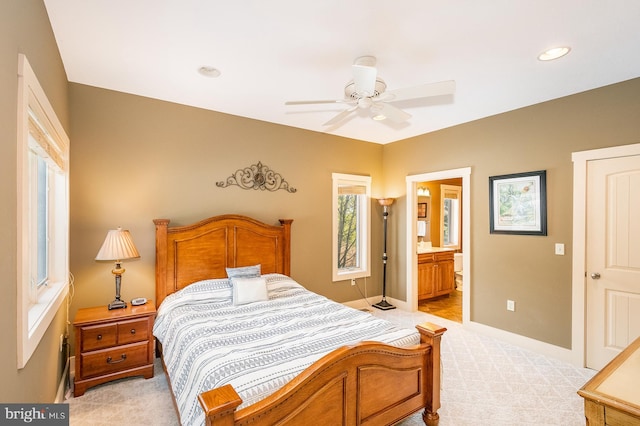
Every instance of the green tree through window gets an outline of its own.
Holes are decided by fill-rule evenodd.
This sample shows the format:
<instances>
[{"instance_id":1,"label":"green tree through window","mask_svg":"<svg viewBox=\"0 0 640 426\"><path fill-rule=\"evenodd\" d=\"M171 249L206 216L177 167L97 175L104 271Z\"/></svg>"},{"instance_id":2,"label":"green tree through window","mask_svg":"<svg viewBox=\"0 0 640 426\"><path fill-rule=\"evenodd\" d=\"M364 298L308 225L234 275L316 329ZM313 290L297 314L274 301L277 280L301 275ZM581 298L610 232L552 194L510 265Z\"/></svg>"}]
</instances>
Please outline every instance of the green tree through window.
<instances>
[{"instance_id":1,"label":"green tree through window","mask_svg":"<svg viewBox=\"0 0 640 426\"><path fill-rule=\"evenodd\" d=\"M358 195L338 195L338 269L351 268L359 267L359 260L357 255L358 251L358 231L357 227L358 221Z\"/></svg>"},{"instance_id":2,"label":"green tree through window","mask_svg":"<svg viewBox=\"0 0 640 426\"><path fill-rule=\"evenodd\" d=\"M339 281L353 279L370 275L369 265L370 259L370 177L353 175L333 174L333 252L333 281Z\"/></svg>"}]
</instances>

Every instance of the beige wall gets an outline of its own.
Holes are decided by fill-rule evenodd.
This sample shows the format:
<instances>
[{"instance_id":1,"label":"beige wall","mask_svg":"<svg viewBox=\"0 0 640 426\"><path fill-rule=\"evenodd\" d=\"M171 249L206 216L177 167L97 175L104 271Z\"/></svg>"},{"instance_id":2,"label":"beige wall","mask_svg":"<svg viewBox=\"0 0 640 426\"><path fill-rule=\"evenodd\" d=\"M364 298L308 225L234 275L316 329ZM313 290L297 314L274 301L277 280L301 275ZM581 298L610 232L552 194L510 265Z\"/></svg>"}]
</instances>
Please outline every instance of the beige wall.
<instances>
[{"instance_id":1,"label":"beige wall","mask_svg":"<svg viewBox=\"0 0 640 426\"><path fill-rule=\"evenodd\" d=\"M384 146L384 174L386 187L399 193L396 220L398 229L406 229L405 177L410 175L471 166L471 320L563 347L569 348L571 344L572 169L571 152L640 142L640 78L630 81L525 108ZM489 235L488 176L536 170L547 170L548 236ZM392 270L395 274L390 295L405 298L404 284L406 253L401 249ZM566 256L554 255L554 243L565 243ZM516 312L506 312L506 299L516 300ZM405 233L398 233L397 247L405 247Z\"/></svg>"},{"instance_id":2,"label":"beige wall","mask_svg":"<svg viewBox=\"0 0 640 426\"><path fill-rule=\"evenodd\" d=\"M0 314L0 339L3 343L0 353L0 402L53 402L62 373L62 362L58 347L58 336L66 330L66 313L64 307L60 309L29 362L23 370L17 370L17 324L16 320L17 282L16 259L16 204L17 79L18 53L25 53L65 130L69 130L69 121L66 77L42 0L1 0L0 5L0 182L0 198L2 202L0 213L0 273L2 280L0 287L0 299L4 302Z\"/></svg>"},{"instance_id":3,"label":"beige wall","mask_svg":"<svg viewBox=\"0 0 640 426\"><path fill-rule=\"evenodd\" d=\"M17 54L25 52L71 140L71 268L76 278L76 294L71 307L71 319L79 307L107 304L113 297L114 289L111 265L93 261L107 230L120 225L131 229L142 258L125 264L123 295L126 300L136 296L153 297L153 217L171 218L174 224L185 224L216 214L233 212L250 215L275 224L280 217L294 218L292 275L313 290L343 302L361 297L348 283L331 283L331 261L331 172L372 175L374 196L398 197L389 217L389 296L405 300L405 179L407 175L471 166L471 232L472 320L560 346L570 347L572 151L640 142L640 79L557 100L383 146L280 126L75 84L68 86L42 0L1 0L0 7L0 172L3 207L0 211L0 274L5 278L0 293L6 304L0 315L4 348L0 353L0 402L39 402L52 401L61 375L58 335L65 330L66 311L62 308L25 370L16 370L16 249L15 142L16 138ZM490 235L488 229L488 176L541 169L548 170L548 237ZM221 190L214 185L237 169L261 160L298 189L298 193L246 191L234 187ZM373 228L373 277L367 281L369 294L379 294L381 266L375 259L381 245L381 211L374 202ZM555 242L566 243L566 257L552 254ZM517 300L516 313L506 312L506 299Z\"/></svg>"},{"instance_id":4,"label":"beige wall","mask_svg":"<svg viewBox=\"0 0 640 426\"><path fill-rule=\"evenodd\" d=\"M357 300L361 295L347 282L331 283L331 197L333 172L372 175L372 193L378 197L382 183L382 146L292 128L71 83L70 88L73 148L71 154L71 268L76 278L76 292L72 307L72 315L80 307L108 304L114 297L114 279L110 271L114 265L93 261L108 230L120 226L129 228L141 255L141 259L123 263L126 271L122 279L122 293L125 300L138 297L154 298L154 218L170 218L173 225L185 225L214 215L230 213L244 214L275 225L280 217L294 219L292 230L292 276L312 290L339 301ZM224 180L237 170L259 162L282 175L297 192L243 190L238 187L218 188L214 183ZM374 274L368 281L368 294L381 294L381 262L373 261ZM373 210L373 247L380 247L382 221L380 208L376 205Z\"/></svg>"}]
</instances>

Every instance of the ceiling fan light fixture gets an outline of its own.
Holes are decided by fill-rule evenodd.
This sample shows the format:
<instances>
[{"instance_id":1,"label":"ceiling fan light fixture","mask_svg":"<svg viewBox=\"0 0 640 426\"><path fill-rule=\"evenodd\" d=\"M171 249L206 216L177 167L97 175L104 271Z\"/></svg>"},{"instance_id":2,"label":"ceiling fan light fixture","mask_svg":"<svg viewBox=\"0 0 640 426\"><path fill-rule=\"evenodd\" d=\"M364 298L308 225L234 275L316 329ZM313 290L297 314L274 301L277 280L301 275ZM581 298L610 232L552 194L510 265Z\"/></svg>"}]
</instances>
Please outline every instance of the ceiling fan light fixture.
<instances>
[{"instance_id":1,"label":"ceiling fan light fixture","mask_svg":"<svg viewBox=\"0 0 640 426\"><path fill-rule=\"evenodd\" d=\"M372 113L372 114L371 118L375 121L382 121L388 118L387 117L384 113L383 111L383 107L381 104L373 103L370 109Z\"/></svg>"},{"instance_id":2,"label":"ceiling fan light fixture","mask_svg":"<svg viewBox=\"0 0 640 426\"><path fill-rule=\"evenodd\" d=\"M538 55L538 59L541 61L549 61L557 59L562 57L568 54L571 50L571 48L567 46L563 46L561 47L556 47L546 50Z\"/></svg>"},{"instance_id":3,"label":"ceiling fan light fixture","mask_svg":"<svg viewBox=\"0 0 640 426\"><path fill-rule=\"evenodd\" d=\"M370 108L373 104L373 102L370 97L361 97L363 98L359 98L357 103L358 107L362 109L366 109Z\"/></svg>"}]
</instances>

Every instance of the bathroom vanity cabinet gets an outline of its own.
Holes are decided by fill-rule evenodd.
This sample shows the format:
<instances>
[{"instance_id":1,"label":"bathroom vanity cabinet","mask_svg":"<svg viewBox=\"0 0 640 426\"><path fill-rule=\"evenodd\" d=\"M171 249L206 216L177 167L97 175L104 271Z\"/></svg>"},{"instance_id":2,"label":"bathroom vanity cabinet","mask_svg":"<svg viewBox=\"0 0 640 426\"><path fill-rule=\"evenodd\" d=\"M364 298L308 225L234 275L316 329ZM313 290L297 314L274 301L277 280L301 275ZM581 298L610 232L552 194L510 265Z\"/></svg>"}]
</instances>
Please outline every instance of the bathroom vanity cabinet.
<instances>
[{"instance_id":1,"label":"bathroom vanity cabinet","mask_svg":"<svg viewBox=\"0 0 640 426\"><path fill-rule=\"evenodd\" d=\"M445 251L437 251L421 253L418 254L418 299L422 300L450 294L455 288L454 255L454 250L447 250Z\"/></svg>"}]
</instances>

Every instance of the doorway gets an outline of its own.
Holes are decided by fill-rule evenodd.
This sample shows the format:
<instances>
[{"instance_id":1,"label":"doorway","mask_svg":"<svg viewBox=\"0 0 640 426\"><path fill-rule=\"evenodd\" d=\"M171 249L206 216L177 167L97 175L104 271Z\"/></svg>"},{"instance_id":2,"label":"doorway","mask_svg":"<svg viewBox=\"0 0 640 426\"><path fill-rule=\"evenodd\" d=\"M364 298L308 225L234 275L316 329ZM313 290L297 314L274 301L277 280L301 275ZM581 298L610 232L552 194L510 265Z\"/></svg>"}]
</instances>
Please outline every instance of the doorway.
<instances>
[{"instance_id":1,"label":"doorway","mask_svg":"<svg viewBox=\"0 0 640 426\"><path fill-rule=\"evenodd\" d=\"M459 178L462 180L462 233L462 252L466 254L463 258L463 268L465 272L462 279L462 323L470 322L470 298L472 287L470 237L470 219L471 215L470 192L470 185L471 167L406 176L407 189L406 228L406 251L407 255L406 276L406 291L408 308L412 311L418 311L418 287L417 283L418 267L417 243L418 243L417 223L415 219L418 215L418 187L420 182L425 182Z\"/></svg>"},{"instance_id":2,"label":"doorway","mask_svg":"<svg viewBox=\"0 0 640 426\"><path fill-rule=\"evenodd\" d=\"M599 273L603 277L602 270L594 270L588 259L589 253L588 248L595 242L588 240L590 214L588 210L589 176L589 165L597 161L640 155L640 144L628 145L573 153L572 158L574 165L573 227L572 292L572 357L575 364L581 366L586 366L592 364L587 358L587 346L593 339L591 325L587 323L588 311L588 286L597 285L599 280L592 278L591 274ZM620 293L608 292L612 298L619 298ZM611 263L608 255L607 264ZM606 320L601 315L602 322ZM615 355L615 351L609 355Z\"/></svg>"},{"instance_id":3,"label":"doorway","mask_svg":"<svg viewBox=\"0 0 640 426\"><path fill-rule=\"evenodd\" d=\"M462 177L428 181L417 183L417 199L418 213L416 219L417 225L418 275L418 310L462 324L462 278L464 274L463 268L462 235L461 229L462 221Z\"/></svg>"}]
</instances>

